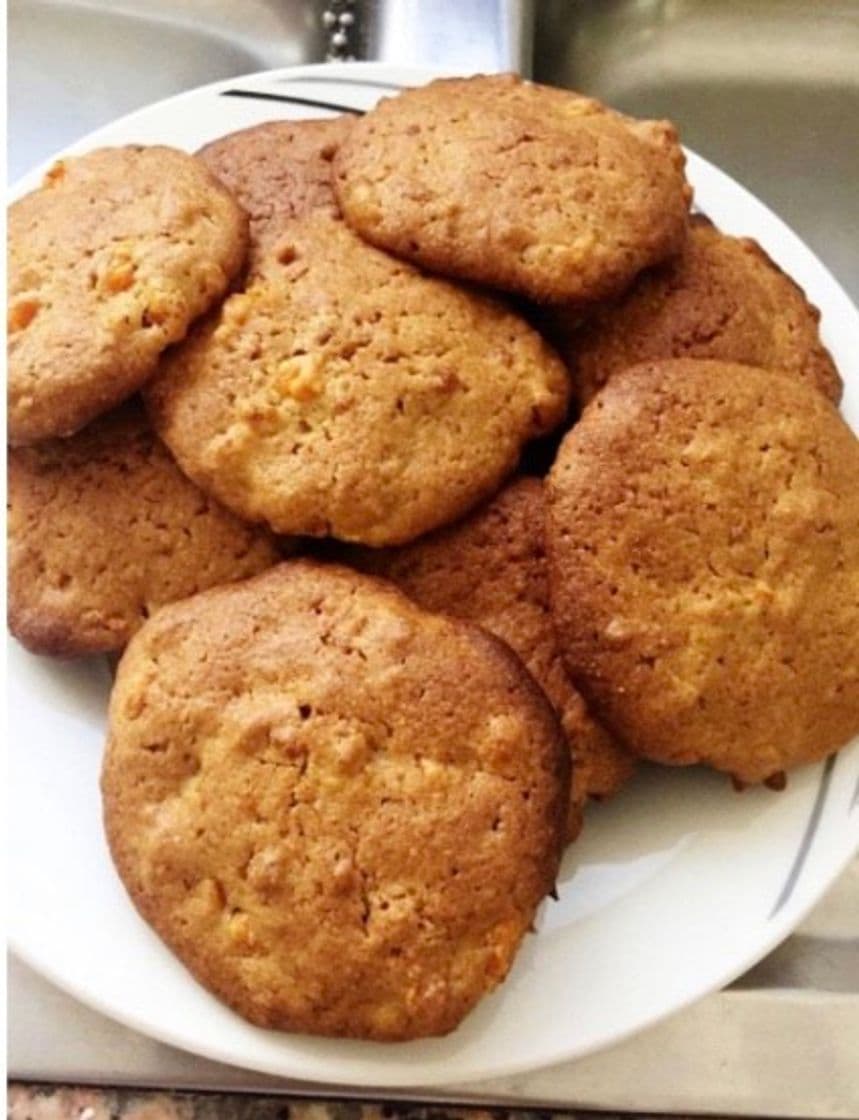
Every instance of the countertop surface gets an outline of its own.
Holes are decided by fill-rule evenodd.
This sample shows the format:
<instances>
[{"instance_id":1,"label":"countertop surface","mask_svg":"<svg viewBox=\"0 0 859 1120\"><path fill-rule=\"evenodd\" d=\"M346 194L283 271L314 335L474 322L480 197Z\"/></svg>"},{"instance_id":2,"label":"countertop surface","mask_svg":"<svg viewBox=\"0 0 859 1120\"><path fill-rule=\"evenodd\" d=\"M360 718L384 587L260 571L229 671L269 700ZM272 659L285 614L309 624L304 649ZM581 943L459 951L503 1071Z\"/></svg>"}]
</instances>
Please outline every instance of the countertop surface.
<instances>
[{"instance_id":1,"label":"countertop surface","mask_svg":"<svg viewBox=\"0 0 859 1120\"><path fill-rule=\"evenodd\" d=\"M313 1099L285 1102L282 1097L233 1094L170 1093L129 1090L107 1090L61 1086L13 1084L9 1087L8 1120L509 1120L550 1120L562 1116L570 1120L584 1119L619 1120L621 1114L574 1111L553 1112L547 1111L426 1106L385 1103L360 1103ZM656 1119L654 1114L636 1114L636 1120ZM720 1120L711 1114L710 1120Z\"/></svg>"}]
</instances>

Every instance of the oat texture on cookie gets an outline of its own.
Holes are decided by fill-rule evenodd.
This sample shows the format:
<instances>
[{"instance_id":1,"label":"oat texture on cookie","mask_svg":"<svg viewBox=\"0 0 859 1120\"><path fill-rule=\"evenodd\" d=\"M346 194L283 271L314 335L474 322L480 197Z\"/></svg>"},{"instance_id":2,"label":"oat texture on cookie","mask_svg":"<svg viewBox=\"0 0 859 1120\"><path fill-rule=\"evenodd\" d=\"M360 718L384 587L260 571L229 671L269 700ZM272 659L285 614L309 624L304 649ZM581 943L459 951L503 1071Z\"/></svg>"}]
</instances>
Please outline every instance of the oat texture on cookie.
<instances>
[{"instance_id":1,"label":"oat texture on cookie","mask_svg":"<svg viewBox=\"0 0 859 1120\"><path fill-rule=\"evenodd\" d=\"M186 478L148 424L138 400L97 420L75 436L10 451L8 469L8 620L11 631L33 652L69 656L121 650L142 622L159 606L218 584L251 576L273 564L281 555L267 532L240 521Z\"/></svg>"},{"instance_id":2,"label":"oat texture on cookie","mask_svg":"<svg viewBox=\"0 0 859 1120\"><path fill-rule=\"evenodd\" d=\"M494 491L514 469L525 442L556 427L564 418L570 390L563 364L531 327L499 301L430 276L367 245L340 221L318 213L296 220L271 266L166 358L146 394L156 427L188 474L235 512L283 533L334 537L375 546L403 543L456 518Z\"/></svg>"},{"instance_id":3,"label":"oat texture on cookie","mask_svg":"<svg viewBox=\"0 0 859 1120\"><path fill-rule=\"evenodd\" d=\"M781 271L754 240L725 236L700 215L694 219L683 251L668 264L643 273L621 299L600 309L580 327L577 310L555 312L553 324L560 339L560 347L571 368L578 397L585 404L613 374L640 362L683 357L729 361L787 372L814 385L836 404L840 400L842 383L833 361L821 340L819 326L820 315L794 281Z\"/></svg>"},{"instance_id":4,"label":"oat texture on cookie","mask_svg":"<svg viewBox=\"0 0 859 1120\"><path fill-rule=\"evenodd\" d=\"M135 392L154 371L160 352L183 337L192 321L218 301L244 262L248 220L235 201L199 160L170 147L103 148L56 164L41 187L14 202L8 212L8 433L11 444L26 444L53 437L69 435Z\"/></svg>"},{"instance_id":5,"label":"oat texture on cookie","mask_svg":"<svg viewBox=\"0 0 859 1120\"><path fill-rule=\"evenodd\" d=\"M634 750L652 760L669 764L705 763L747 782L761 782L839 749L859 728L859 442L830 402L812 385L786 374L733 364L681 359L635 367L613 377L591 403L563 443L548 482L550 582L557 633L569 669L608 726Z\"/></svg>"},{"instance_id":6,"label":"oat texture on cookie","mask_svg":"<svg viewBox=\"0 0 859 1120\"><path fill-rule=\"evenodd\" d=\"M517 658L500 642L467 623L426 613L389 585L343 568L290 561L252 580L201 594L161 610L134 637L120 665L111 704L102 783L107 834L118 870L139 911L205 986L258 1026L386 1041L449 1032L504 976L558 870L569 791L568 757L554 713Z\"/></svg>"},{"instance_id":7,"label":"oat texture on cookie","mask_svg":"<svg viewBox=\"0 0 859 1120\"><path fill-rule=\"evenodd\" d=\"M285 234L294 219L318 210L337 217L339 210L332 185L332 161L351 124L349 116L326 119L269 121L219 138L203 147L197 155L233 194L247 213L250 221L249 269L254 273Z\"/></svg>"},{"instance_id":8,"label":"oat texture on cookie","mask_svg":"<svg viewBox=\"0 0 859 1120\"><path fill-rule=\"evenodd\" d=\"M619 745L591 713L567 674L556 641L549 608L548 575L544 539L544 501L542 484L539 479L522 477L508 484L498 495L460 521L401 548L388 550L352 549L345 554L346 562L390 580L425 609L449 614L477 623L504 641L517 653L558 712L572 758L572 779L567 838L573 840L581 828L583 811L588 797L606 797L615 793L632 774L635 757Z\"/></svg>"},{"instance_id":9,"label":"oat texture on cookie","mask_svg":"<svg viewBox=\"0 0 859 1120\"><path fill-rule=\"evenodd\" d=\"M684 177L684 158L674 128L667 122L633 120L579 94L523 81L512 74L438 80L387 99L355 123L335 156L335 186L344 218L369 241L434 271L515 292L540 302L587 302L619 293L639 271L676 253L684 242L691 191Z\"/></svg>"}]
</instances>

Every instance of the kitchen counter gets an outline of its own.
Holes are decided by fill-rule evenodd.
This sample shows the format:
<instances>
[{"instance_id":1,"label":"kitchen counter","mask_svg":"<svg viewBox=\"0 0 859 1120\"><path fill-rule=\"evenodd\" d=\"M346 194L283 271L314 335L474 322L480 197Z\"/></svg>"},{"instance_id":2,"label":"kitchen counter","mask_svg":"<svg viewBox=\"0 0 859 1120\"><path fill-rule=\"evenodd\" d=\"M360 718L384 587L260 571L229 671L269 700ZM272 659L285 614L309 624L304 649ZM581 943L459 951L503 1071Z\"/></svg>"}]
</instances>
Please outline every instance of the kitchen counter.
<instances>
[{"instance_id":1,"label":"kitchen counter","mask_svg":"<svg viewBox=\"0 0 859 1120\"><path fill-rule=\"evenodd\" d=\"M175 1093L127 1091L12 1084L9 1089L8 1120L508 1120L551 1120L555 1116L573 1120L598 1115L590 1112L568 1111L561 1113L499 1109L468 1109L449 1107L323 1101L312 1099L286 1102L280 1097L232 1094ZM611 1114L600 1113L601 1120L612 1120ZM648 1120L642 1113L637 1120Z\"/></svg>"}]
</instances>

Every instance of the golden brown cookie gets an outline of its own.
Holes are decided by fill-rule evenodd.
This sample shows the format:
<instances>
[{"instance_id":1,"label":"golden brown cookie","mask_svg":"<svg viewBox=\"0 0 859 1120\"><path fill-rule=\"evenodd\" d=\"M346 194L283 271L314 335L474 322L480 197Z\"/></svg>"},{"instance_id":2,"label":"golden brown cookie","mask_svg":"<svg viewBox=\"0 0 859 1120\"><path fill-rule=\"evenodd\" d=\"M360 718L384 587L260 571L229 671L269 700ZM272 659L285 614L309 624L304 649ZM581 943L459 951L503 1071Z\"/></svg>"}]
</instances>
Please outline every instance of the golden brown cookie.
<instances>
[{"instance_id":1,"label":"golden brown cookie","mask_svg":"<svg viewBox=\"0 0 859 1120\"><path fill-rule=\"evenodd\" d=\"M196 158L167 147L103 148L55 165L41 188L16 201L9 210L8 287L8 431L13 446L71 434L136 391L154 370L161 351L184 336L190 323L217 302L244 261L248 221L236 202Z\"/></svg>"},{"instance_id":2,"label":"golden brown cookie","mask_svg":"<svg viewBox=\"0 0 859 1120\"><path fill-rule=\"evenodd\" d=\"M286 231L293 219L318 210L333 216L340 215L332 185L332 161L337 148L352 122L349 116L297 121L275 120L226 135L206 145L196 154L238 200L250 217L250 269L254 272Z\"/></svg>"},{"instance_id":3,"label":"golden brown cookie","mask_svg":"<svg viewBox=\"0 0 859 1120\"><path fill-rule=\"evenodd\" d=\"M818 388L836 404L841 396L841 379L819 335L820 312L808 302L803 292L766 254L754 240L723 235L704 218L695 217L683 252L671 262L641 275L621 301L601 309L579 330L564 331L563 312L555 312L564 338L561 348L573 371L578 395L585 404L611 376L630 365L669 358L718 359L790 372ZM569 325L575 329L577 314L572 309Z\"/></svg>"},{"instance_id":4,"label":"golden brown cookie","mask_svg":"<svg viewBox=\"0 0 859 1120\"><path fill-rule=\"evenodd\" d=\"M544 504L542 483L536 478L519 478L465 519L403 548L391 550L351 549L347 555L348 563L392 581L422 607L480 624L507 643L522 660L558 712L571 755L573 776L567 838L574 839L581 826L583 809L588 796L607 796L615 793L633 772L633 759L590 714L582 698L566 674L556 642L549 610L548 580L544 542Z\"/></svg>"},{"instance_id":5,"label":"golden brown cookie","mask_svg":"<svg viewBox=\"0 0 859 1120\"><path fill-rule=\"evenodd\" d=\"M188 474L235 512L253 521L266 521L279 533L334 537L374 545L403 543L460 515L496 489L515 466L523 444L561 422L570 390L564 365L531 328L499 302L422 273L364 243L340 221L316 213L295 221L278 254L282 263L227 300L221 311L168 356L146 393L157 428Z\"/></svg>"},{"instance_id":6,"label":"golden brown cookie","mask_svg":"<svg viewBox=\"0 0 859 1120\"><path fill-rule=\"evenodd\" d=\"M607 725L638 754L668 764L706 763L745 782L761 782L797 765L821 759L846 743L859 728L859 442L830 402L810 384L786 374L733 364L680 359L635 367L613 377L593 400L563 443L548 483L550 580L558 640L572 674Z\"/></svg>"},{"instance_id":7,"label":"golden brown cookie","mask_svg":"<svg viewBox=\"0 0 859 1120\"><path fill-rule=\"evenodd\" d=\"M244 524L213 501L184 476L150 428L138 402L130 402L70 438L10 451L8 483L8 618L10 630L33 652L67 656L119 650L156 607L212 586L254 575L277 561L279 553L265 532Z\"/></svg>"},{"instance_id":8,"label":"golden brown cookie","mask_svg":"<svg viewBox=\"0 0 859 1120\"><path fill-rule=\"evenodd\" d=\"M385 100L353 126L335 157L335 187L344 217L366 240L440 273L523 294L537 301L588 301L620 292L642 268L664 260L682 246L691 191L684 178L684 158L673 127L666 122L638 121L612 111L596 101L568 91L525 82L511 74L439 80Z\"/></svg>"},{"instance_id":9,"label":"golden brown cookie","mask_svg":"<svg viewBox=\"0 0 859 1120\"><path fill-rule=\"evenodd\" d=\"M388 1041L447 1033L504 977L558 869L569 789L568 758L554 713L518 659L502 643L467 623L427 613L389 585L347 569L295 560L242 584L208 592L161 610L134 638L120 664L110 708L110 729L102 781L107 834L118 871L139 910L202 983L254 1024L288 1030Z\"/></svg>"}]
</instances>

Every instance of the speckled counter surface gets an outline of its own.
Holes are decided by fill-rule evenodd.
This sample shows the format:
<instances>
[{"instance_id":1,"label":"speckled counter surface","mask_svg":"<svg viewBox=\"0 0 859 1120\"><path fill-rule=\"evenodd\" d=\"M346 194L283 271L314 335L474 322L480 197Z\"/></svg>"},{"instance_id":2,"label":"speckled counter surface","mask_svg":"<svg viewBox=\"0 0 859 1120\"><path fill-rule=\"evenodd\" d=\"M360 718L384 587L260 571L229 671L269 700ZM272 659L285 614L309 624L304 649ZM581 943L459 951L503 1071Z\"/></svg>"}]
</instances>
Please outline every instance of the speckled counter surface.
<instances>
[{"instance_id":1,"label":"speckled counter surface","mask_svg":"<svg viewBox=\"0 0 859 1120\"><path fill-rule=\"evenodd\" d=\"M564 1117L570 1120L587 1117L610 1120L620 1114L567 1111L560 1113L517 1110L448 1108L313 1100L284 1102L283 1098L251 1095L122 1091L16 1084L9 1086L8 1120L508 1120L550 1120L554 1117ZM642 1113L631 1120L648 1120Z\"/></svg>"}]
</instances>

